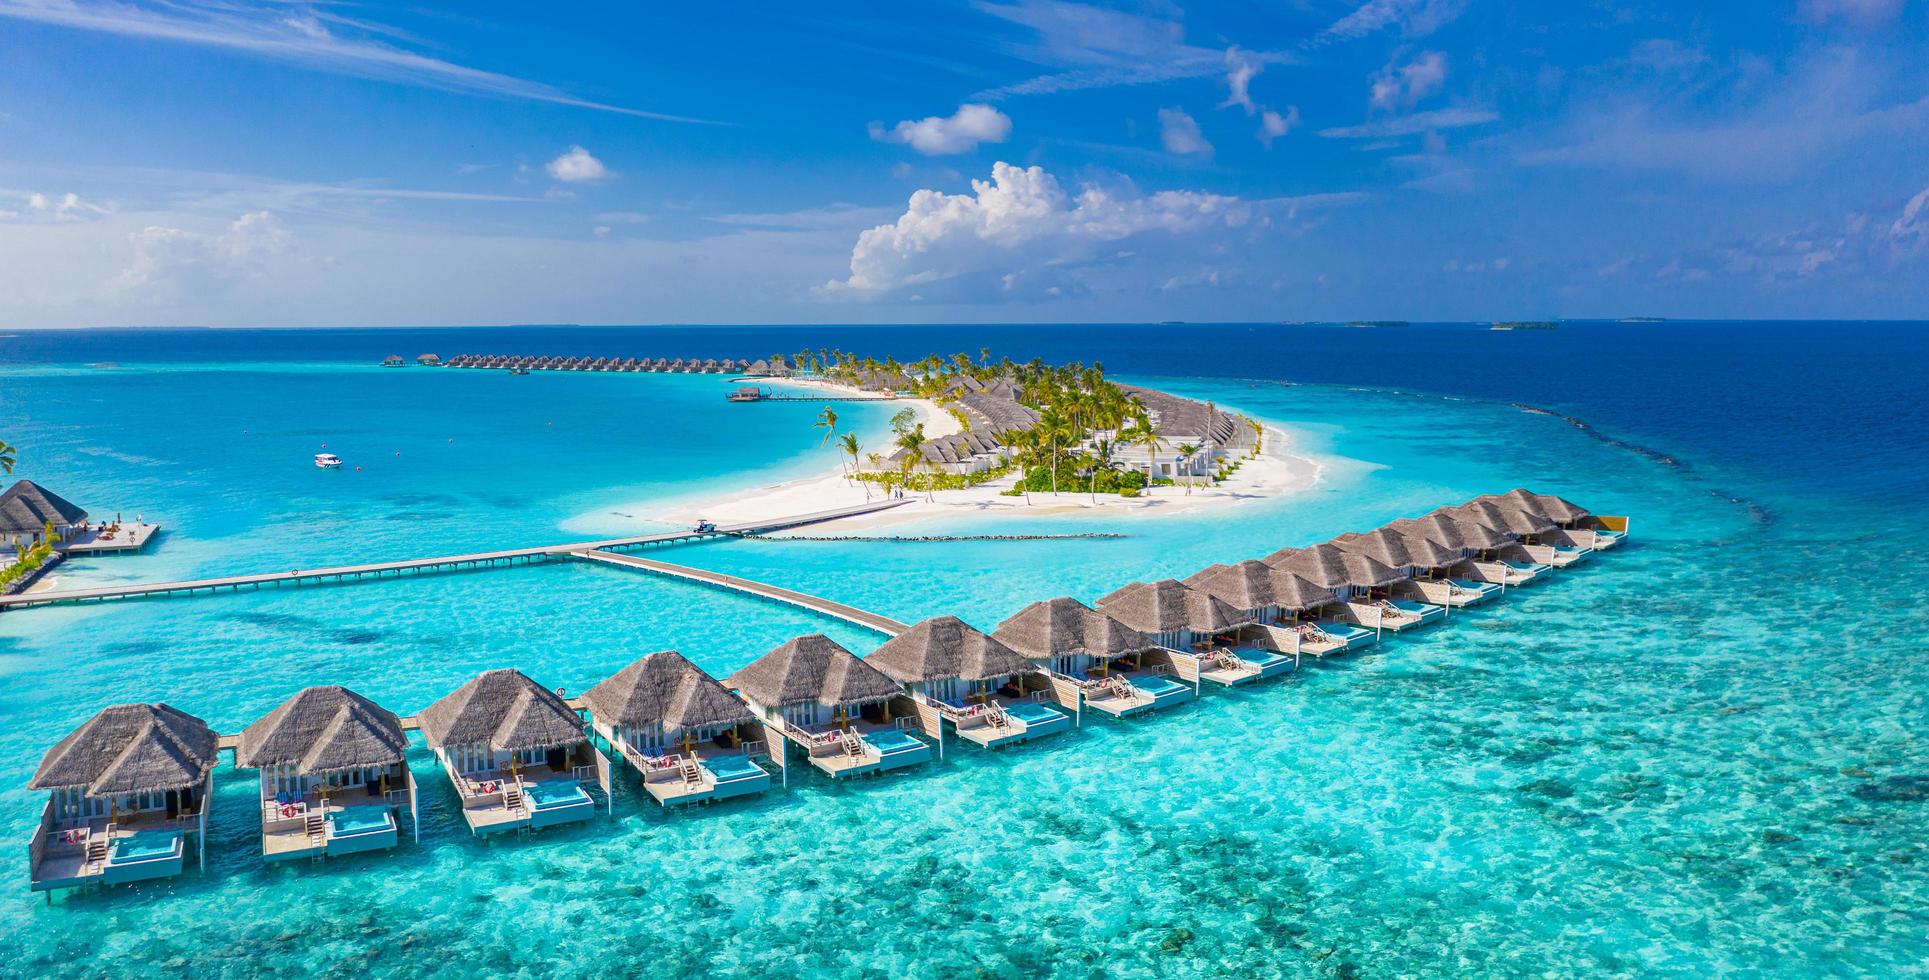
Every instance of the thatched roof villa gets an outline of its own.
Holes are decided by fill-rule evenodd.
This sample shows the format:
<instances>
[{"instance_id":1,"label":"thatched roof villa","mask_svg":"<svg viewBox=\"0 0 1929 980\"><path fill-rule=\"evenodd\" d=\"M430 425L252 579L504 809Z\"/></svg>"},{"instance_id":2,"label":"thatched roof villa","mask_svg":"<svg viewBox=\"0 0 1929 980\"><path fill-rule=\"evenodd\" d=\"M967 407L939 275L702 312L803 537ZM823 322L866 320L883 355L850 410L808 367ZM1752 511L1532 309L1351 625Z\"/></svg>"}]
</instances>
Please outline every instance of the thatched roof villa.
<instances>
[{"instance_id":1,"label":"thatched roof villa","mask_svg":"<svg viewBox=\"0 0 1929 980\"><path fill-rule=\"evenodd\" d=\"M767 749L763 727L746 703L681 654L668 650L647 654L588 690L583 697L592 728L638 770L650 795L664 805L713 801L762 792L771 786L769 774L755 759Z\"/></svg>"},{"instance_id":2,"label":"thatched roof villa","mask_svg":"<svg viewBox=\"0 0 1929 980\"><path fill-rule=\"evenodd\" d=\"M993 637L950 615L929 618L883 643L863 661L907 688L922 710L935 712L941 736L943 723L950 722L960 737L989 748L1019 742L1070 729L1074 717L1042 703L1053 698L1053 686L1032 660Z\"/></svg>"},{"instance_id":3,"label":"thatched roof villa","mask_svg":"<svg viewBox=\"0 0 1929 980\"><path fill-rule=\"evenodd\" d=\"M436 752L461 801L465 820L477 835L522 828L538 828L588 819L594 812L593 787L608 793L609 761L589 743L581 717L564 698L511 668L484 672L421 711L415 719L427 745Z\"/></svg>"},{"instance_id":4,"label":"thatched roof villa","mask_svg":"<svg viewBox=\"0 0 1929 980\"><path fill-rule=\"evenodd\" d=\"M415 783L404 758L409 744L399 717L347 688L332 685L310 687L298 692L241 732L236 751L236 766L260 770L264 857L271 861L300 857L317 857L392 847L399 839L397 816L406 806L417 836Z\"/></svg>"},{"instance_id":5,"label":"thatched roof villa","mask_svg":"<svg viewBox=\"0 0 1929 980\"><path fill-rule=\"evenodd\" d=\"M931 760L931 746L905 731L899 722L915 720L915 712L903 686L820 633L789 640L730 676L725 684L738 692L778 735L806 750L812 764L834 778L880 772ZM893 702L903 702L894 713Z\"/></svg>"}]
</instances>

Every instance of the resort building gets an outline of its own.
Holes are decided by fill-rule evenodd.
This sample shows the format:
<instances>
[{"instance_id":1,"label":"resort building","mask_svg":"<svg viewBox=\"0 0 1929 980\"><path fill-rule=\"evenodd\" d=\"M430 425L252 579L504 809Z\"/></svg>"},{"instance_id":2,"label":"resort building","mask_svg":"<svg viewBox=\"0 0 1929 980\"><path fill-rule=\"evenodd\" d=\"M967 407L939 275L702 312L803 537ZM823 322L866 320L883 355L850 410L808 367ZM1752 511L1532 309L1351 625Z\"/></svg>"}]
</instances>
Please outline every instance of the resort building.
<instances>
[{"instance_id":1,"label":"resort building","mask_svg":"<svg viewBox=\"0 0 1929 980\"><path fill-rule=\"evenodd\" d=\"M1597 544L1605 543L1610 547L1618 540L1581 525L1593 517L1586 510L1558 497L1537 494L1518 488L1505 494L1476 496L1469 504L1516 511L1527 519L1553 525L1523 538L1523 547L1538 560L1556 567L1564 567L1586 559L1594 553Z\"/></svg>"},{"instance_id":2,"label":"resort building","mask_svg":"<svg viewBox=\"0 0 1929 980\"><path fill-rule=\"evenodd\" d=\"M676 651L661 651L645 655L587 691L582 700L589 713L592 730L641 773L646 791L663 806L714 801L763 792L771 786L770 773L756 761L769 748L761 725L746 703Z\"/></svg>"},{"instance_id":3,"label":"resort building","mask_svg":"<svg viewBox=\"0 0 1929 980\"><path fill-rule=\"evenodd\" d=\"M1416 519L1404 519L1390 523L1387 528L1409 537L1420 536L1460 552L1464 559L1451 569L1457 581L1470 586L1502 588L1520 585L1532 580L1540 566L1500 560L1499 551L1517 541L1516 536L1453 515L1449 509L1442 508Z\"/></svg>"},{"instance_id":4,"label":"resort building","mask_svg":"<svg viewBox=\"0 0 1929 980\"><path fill-rule=\"evenodd\" d=\"M1066 596L1031 604L1001 623L992 636L1033 661L1049 665L1051 679L1076 691L1083 704L1116 716L1123 716L1167 707L1196 697L1196 687L1180 683L1170 658L1151 638L1109 616Z\"/></svg>"},{"instance_id":5,"label":"resort building","mask_svg":"<svg viewBox=\"0 0 1929 980\"><path fill-rule=\"evenodd\" d=\"M1202 679L1229 686L1291 670L1295 660L1280 653L1230 642L1235 633L1255 623L1255 618L1205 591L1194 589L1172 578L1151 582L1134 582L1098 600L1096 609L1155 640L1179 677L1198 685Z\"/></svg>"},{"instance_id":6,"label":"resort building","mask_svg":"<svg viewBox=\"0 0 1929 980\"><path fill-rule=\"evenodd\" d=\"M1398 631L1439 621L1447 615L1448 605L1424 601L1415 578L1424 575L1443 574L1456 557L1423 541L1411 546L1403 536L1383 528L1365 534L1351 533L1337 537L1330 542L1335 547L1368 557L1398 572L1400 577L1382 592L1375 590L1370 597L1380 612L1381 626Z\"/></svg>"},{"instance_id":7,"label":"resort building","mask_svg":"<svg viewBox=\"0 0 1929 980\"><path fill-rule=\"evenodd\" d=\"M1122 390L1143 405L1157 440L1157 449L1130 442L1119 443L1116 432L1108 436L1115 441L1115 461L1156 478L1187 482L1210 478L1218 460L1245 450L1253 443L1254 432L1240 417L1212 408L1206 404L1147 388L1120 384ZM1190 445L1192 453L1180 451Z\"/></svg>"},{"instance_id":8,"label":"resort building","mask_svg":"<svg viewBox=\"0 0 1929 980\"><path fill-rule=\"evenodd\" d=\"M64 538L87 520L87 511L29 480L18 480L0 494L0 539L9 542L18 550L24 550L47 534L50 526L54 535Z\"/></svg>"},{"instance_id":9,"label":"resort building","mask_svg":"<svg viewBox=\"0 0 1929 980\"><path fill-rule=\"evenodd\" d=\"M724 683L739 693L773 733L771 753L787 752L779 743L793 743L805 752L811 764L834 778L876 773L930 761L932 746L905 730L917 724L916 708L902 686L820 633L790 640L730 676Z\"/></svg>"},{"instance_id":10,"label":"resort building","mask_svg":"<svg viewBox=\"0 0 1929 980\"><path fill-rule=\"evenodd\" d=\"M1460 520L1480 525L1510 537L1511 541L1494 550L1494 555L1502 564L1525 576L1530 580L1557 567L1551 562L1542 560L1544 555L1552 555L1552 548L1530 547L1527 542L1536 540L1536 536L1555 530L1553 522L1544 517L1509 506L1504 507L1489 501L1475 501L1444 510L1450 515Z\"/></svg>"},{"instance_id":11,"label":"resort building","mask_svg":"<svg viewBox=\"0 0 1929 980\"><path fill-rule=\"evenodd\" d=\"M392 847L399 841L398 816L406 807L414 834L418 836L416 785L404 759L409 744L398 716L341 686L315 686L302 690L241 732L236 749L236 765L260 771L260 801L264 857L270 861L304 857L316 858Z\"/></svg>"},{"instance_id":12,"label":"resort building","mask_svg":"<svg viewBox=\"0 0 1929 980\"><path fill-rule=\"evenodd\" d=\"M565 699L512 668L486 671L423 710L415 719L427 745L436 753L457 792L466 822L477 836L515 829L538 828L590 819L596 806L590 789L601 788L607 800L610 776L609 760L589 744L582 719Z\"/></svg>"},{"instance_id":13,"label":"resort building","mask_svg":"<svg viewBox=\"0 0 1929 980\"><path fill-rule=\"evenodd\" d=\"M1397 570L1369 557L1326 543L1303 549L1287 548L1261 559L1265 563L1299 576L1319 588L1334 591L1339 600L1312 613L1322 633L1344 641L1346 649L1357 649L1377 641L1381 629L1393 623L1405 623L1405 613L1384 608L1374 596L1376 592L1382 594L1406 577Z\"/></svg>"},{"instance_id":14,"label":"resort building","mask_svg":"<svg viewBox=\"0 0 1929 980\"><path fill-rule=\"evenodd\" d=\"M1322 630L1317 623L1318 611L1339 601L1337 592L1317 586L1298 575L1253 559L1231 564L1214 564L1183 580L1186 585L1219 598L1251 620L1252 625L1235 632L1235 642L1243 648L1320 657L1345 650L1348 640Z\"/></svg>"},{"instance_id":15,"label":"resort building","mask_svg":"<svg viewBox=\"0 0 1929 980\"><path fill-rule=\"evenodd\" d=\"M1064 731L1073 727L1079 707L1077 695L1069 697L1069 714L1050 706L1056 699L1056 688L1038 666L1004 643L951 615L928 618L879 646L863 661L909 689L925 731L942 741L943 724L949 723L959 737L991 749Z\"/></svg>"},{"instance_id":16,"label":"resort building","mask_svg":"<svg viewBox=\"0 0 1929 980\"><path fill-rule=\"evenodd\" d=\"M32 890L49 891L98 884L117 884L179 875L189 847L203 867L212 772L218 760L218 735L200 719L163 704L121 704L100 711L47 752L27 787L50 794L28 847Z\"/></svg>"}]
</instances>

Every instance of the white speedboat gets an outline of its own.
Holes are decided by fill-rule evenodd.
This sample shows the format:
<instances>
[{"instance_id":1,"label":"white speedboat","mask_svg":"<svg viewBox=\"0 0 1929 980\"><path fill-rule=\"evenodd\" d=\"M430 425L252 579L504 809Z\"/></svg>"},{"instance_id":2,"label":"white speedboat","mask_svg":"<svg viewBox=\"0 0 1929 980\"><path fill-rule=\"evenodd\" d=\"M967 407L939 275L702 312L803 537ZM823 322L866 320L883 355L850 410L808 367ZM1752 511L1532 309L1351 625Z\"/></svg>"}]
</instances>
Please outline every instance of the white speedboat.
<instances>
[{"instance_id":1,"label":"white speedboat","mask_svg":"<svg viewBox=\"0 0 1929 980\"><path fill-rule=\"evenodd\" d=\"M337 455L330 453L319 453L314 456L314 465L318 468L338 468L342 465L342 461Z\"/></svg>"}]
</instances>

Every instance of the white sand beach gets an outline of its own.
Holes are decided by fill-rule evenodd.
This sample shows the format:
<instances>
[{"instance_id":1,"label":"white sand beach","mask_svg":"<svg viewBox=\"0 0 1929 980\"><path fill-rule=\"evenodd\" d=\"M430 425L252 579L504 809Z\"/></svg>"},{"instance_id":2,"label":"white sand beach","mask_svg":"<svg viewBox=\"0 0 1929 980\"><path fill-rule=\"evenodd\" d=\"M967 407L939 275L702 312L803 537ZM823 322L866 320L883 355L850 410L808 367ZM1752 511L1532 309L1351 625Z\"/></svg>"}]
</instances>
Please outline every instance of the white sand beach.
<instances>
[{"instance_id":1,"label":"white sand beach","mask_svg":"<svg viewBox=\"0 0 1929 980\"><path fill-rule=\"evenodd\" d=\"M1291 435L1280 427L1267 425L1258 456L1244 460L1237 473L1211 487L1155 487L1136 498L1068 492L1005 496L1018 479L1013 475L967 489L910 495L908 504L873 515L839 521L842 530L876 528L939 517L995 516L1017 518L1048 518L1095 513L1124 516L1191 513L1236 506L1310 489L1320 481L1326 465L1313 457L1293 452ZM884 489L849 478L848 465L831 467L813 476L733 492L625 504L613 510L636 515L649 527L688 525L700 519L729 524L845 507L883 498ZM899 399L916 413L929 439L962 431L957 418L936 403L927 399ZM765 384L821 391L842 397L881 398L885 396L819 380L765 379ZM608 527L607 512L583 516L569 525Z\"/></svg>"}]
</instances>

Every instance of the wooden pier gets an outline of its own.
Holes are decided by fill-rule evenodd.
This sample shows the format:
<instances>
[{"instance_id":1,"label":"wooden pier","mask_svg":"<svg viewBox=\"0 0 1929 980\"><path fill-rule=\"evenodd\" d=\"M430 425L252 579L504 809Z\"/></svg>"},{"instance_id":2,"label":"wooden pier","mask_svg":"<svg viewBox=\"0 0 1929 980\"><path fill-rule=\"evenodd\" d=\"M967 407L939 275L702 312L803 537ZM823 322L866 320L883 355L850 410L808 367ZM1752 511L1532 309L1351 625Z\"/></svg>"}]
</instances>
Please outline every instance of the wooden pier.
<instances>
[{"instance_id":1,"label":"wooden pier","mask_svg":"<svg viewBox=\"0 0 1929 980\"><path fill-rule=\"evenodd\" d=\"M893 637L910 629L906 624L847 605L804 593L731 575L597 549L591 549L573 553L574 557L648 572L673 578L700 583L784 603L841 620Z\"/></svg>"},{"instance_id":2,"label":"wooden pier","mask_svg":"<svg viewBox=\"0 0 1929 980\"><path fill-rule=\"evenodd\" d=\"M252 590L272 586L333 583L546 562L592 550L610 552L718 538L758 534L868 514L905 504L907 500L882 500L860 505L763 521L720 526L708 531L686 530L588 542L333 567L168 582L42 592L0 597L0 611L18 607L222 591Z\"/></svg>"}]
</instances>

